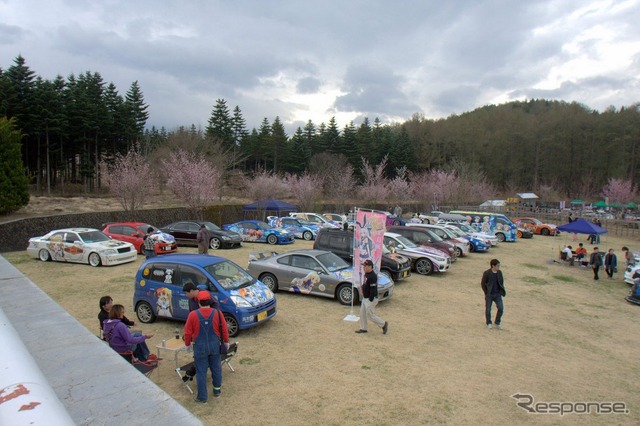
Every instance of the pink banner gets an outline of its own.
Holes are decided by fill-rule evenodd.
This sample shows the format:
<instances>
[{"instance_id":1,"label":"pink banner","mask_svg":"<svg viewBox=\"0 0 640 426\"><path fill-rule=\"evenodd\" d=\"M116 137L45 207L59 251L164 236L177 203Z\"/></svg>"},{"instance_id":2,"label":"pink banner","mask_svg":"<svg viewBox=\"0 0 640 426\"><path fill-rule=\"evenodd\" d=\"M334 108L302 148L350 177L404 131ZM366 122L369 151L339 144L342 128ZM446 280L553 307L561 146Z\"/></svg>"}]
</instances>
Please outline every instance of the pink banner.
<instances>
[{"instance_id":1,"label":"pink banner","mask_svg":"<svg viewBox=\"0 0 640 426\"><path fill-rule=\"evenodd\" d=\"M356 219L354 241L354 285L360 287L364 273L362 263L369 258L373 263L375 272L379 274L382 254L382 249L384 234L386 230L386 215L367 211L357 210Z\"/></svg>"}]
</instances>

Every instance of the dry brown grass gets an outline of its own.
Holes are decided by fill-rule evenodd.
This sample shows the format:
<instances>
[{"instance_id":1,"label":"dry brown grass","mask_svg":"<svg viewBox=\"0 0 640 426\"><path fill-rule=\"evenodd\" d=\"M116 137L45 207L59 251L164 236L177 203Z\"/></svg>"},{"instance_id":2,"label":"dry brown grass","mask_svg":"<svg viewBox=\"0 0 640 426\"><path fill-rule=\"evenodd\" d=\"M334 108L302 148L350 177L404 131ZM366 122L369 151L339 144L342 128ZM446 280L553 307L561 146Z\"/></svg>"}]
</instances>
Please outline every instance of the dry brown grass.
<instances>
[{"instance_id":1,"label":"dry brown grass","mask_svg":"<svg viewBox=\"0 0 640 426\"><path fill-rule=\"evenodd\" d=\"M357 325L342 320L350 310L331 300L278 293L278 314L273 320L241 334L235 374L224 369L223 397L203 406L195 404L173 371L173 360L165 360L151 379L206 423L219 423L221 417L238 424L380 424L560 424L640 424L640 377L637 367L640 341L637 324L640 307L629 304L623 299L630 289L619 274L612 280L593 281L590 269L546 263L548 259L555 258L564 239L537 236L532 240L504 243L487 254L473 254L456 262L447 274L424 277L416 275L396 285L394 297L380 304L377 312L391 324L387 336L374 327L367 335L354 335ZM124 305L132 318L133 277L143 257L131 264L108 268L42 262L28 258L25 252L6 254L6 258L93 332L97 333L98 298L106 293ZM630 415L532 415L517 407L511 395L519 392L532 394L538 401L624 401L630 410ZM487 330L484 323L484 305L479 279L492 257L500 258L507 288L503 331ZM173 335L177 322L161 321L140 328L154 335L152 346ZM249 252L268 248L264 245L247 244L241 249L215 252L246 266ZM601 247L639 246L637 242L606 236ZM309 242L297 241L293 246L277 247L281 251L311 247ZM181 353L182 362L190 358Z\"/></svg>"}]
</instances>

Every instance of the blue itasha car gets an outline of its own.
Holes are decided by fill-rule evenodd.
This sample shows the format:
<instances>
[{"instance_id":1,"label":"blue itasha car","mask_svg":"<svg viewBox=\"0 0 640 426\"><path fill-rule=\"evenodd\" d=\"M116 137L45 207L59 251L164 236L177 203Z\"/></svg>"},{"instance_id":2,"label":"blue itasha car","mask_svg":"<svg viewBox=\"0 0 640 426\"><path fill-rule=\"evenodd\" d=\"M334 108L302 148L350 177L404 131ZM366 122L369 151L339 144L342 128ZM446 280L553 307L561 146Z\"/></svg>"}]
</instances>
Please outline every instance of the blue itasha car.
<instances>
[{"instance_id":1,"label":"blue itasha car","mask_svg":"<svg viewBox=\"0 0 640 426\"><path fill-rule=\"evenodd\" d=\"M238 233L242 236L242 240L248 242L266 242L272 245L279 244L289 244L295 241L294 235L285 229L279 229L269 226L266 222L255 220L247 220L229 224L222 225L224 230L233 231Z\"/></svg>"},{"instance_id":2,"label":"blue itasha car","mask_svg":"<svg viewBox=\"0 0 640 426\"><path fill-rule=\"evenodd\" d=\"M307 241L314 240L317 236L320 226L312 223L304 219L292 217L283 217L269 216L268 218L270 226L280 229L285 229L294 235L295 238L307 240Z\"/></svg>"},{"instance_id":3,"label":"blue itasha car","mask_svg":"<svg viewBox=\"0 0 640 426\"><path fill-rule=\"evenodd\" d=\"M151 258L143 262L136 274L133 303L138 319L143 323L151 323L157 318L167 318L186 321L189 311L189 301L182 289L184 284L191 280L198 288L209 290L217 299L228 325L229 335L235 337L240 330L253 327L271 318L276 315L276 299L273 293L266 285L252 277L248 272L229 260L218 256L187 254L168 254Z\"/></svg>"}]
</instances>

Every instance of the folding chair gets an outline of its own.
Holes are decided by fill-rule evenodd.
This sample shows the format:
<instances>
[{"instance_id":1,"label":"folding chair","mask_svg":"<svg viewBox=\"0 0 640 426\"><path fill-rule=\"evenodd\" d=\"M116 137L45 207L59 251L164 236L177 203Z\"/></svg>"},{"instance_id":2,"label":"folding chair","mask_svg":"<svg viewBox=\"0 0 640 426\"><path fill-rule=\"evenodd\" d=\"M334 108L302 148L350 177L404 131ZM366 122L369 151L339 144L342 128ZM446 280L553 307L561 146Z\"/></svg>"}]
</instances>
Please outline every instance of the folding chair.
<instances>
[{"instance_id":1,"label":"folding chair","mask_svg":"<svg viewBox=\"0 0 640 426\"><path fill-rule=\"evenodd\" d=\"M175 369L176 373L181 380L184 385L189 391L192 395L194 393L188 382L193 380L195 376L195 364L193 361ZM230 344L227 354L222 357L221 362L222 365L227 365L232 372L236 372L230 362L233 357L237 354L238 342L233 342L235 343Z\"/></svg>"},{"instance_id":2,"label":"folding chair","mask_svg":"<svg viewBox=\"0 0 640 426\"><path fill-rule=\"evenodd\" d=\"M135 358L132 351L128 351L126 352L118 352L119 356L120 355L139 371L148 377L158 366L158 361L141 361Z\"/></svg>"}]
</instances>

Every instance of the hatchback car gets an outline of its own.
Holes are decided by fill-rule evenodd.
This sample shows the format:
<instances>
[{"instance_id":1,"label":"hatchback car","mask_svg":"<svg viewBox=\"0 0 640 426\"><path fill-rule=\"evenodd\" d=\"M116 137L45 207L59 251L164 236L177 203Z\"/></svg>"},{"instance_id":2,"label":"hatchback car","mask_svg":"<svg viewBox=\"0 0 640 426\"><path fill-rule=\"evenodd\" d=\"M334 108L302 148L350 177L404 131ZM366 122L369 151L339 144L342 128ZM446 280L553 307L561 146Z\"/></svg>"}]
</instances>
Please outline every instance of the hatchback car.
<instances>
[{"instance_id":1,"label":"hatchback car","mask_svg":"<svg viewBox=\"0 0 640 426\"><path fill-rule=\"evenodd\" d=\"M171 254L147 259L136 272L133 305L139 320L143 323L151 323L159 317L185 321L189 313L188 299L182 289L184 284L190 281L200 288L206 288L218 300L228 326L230 336L236 336L241 330L253 327L271 318L276 315L276 299L273 293L266 285L252 277L247 271L229 260L218 256L187 254Z\"/></svg>"},{"instance_id":2,"label":"hatchback car","mask_svg":"<svg viewBox=\"0 0 640 426\"><path fill-rule=\"evenodd\" d=\"M184 245L197 246L197 234L202 223L210 234L209 247L211 249L240 247L242 243L242 239L241 235L235 232L227 231L222 229L213 223L206 221L182 221L172 223L161 228L161 231L174 236L178 245Z\"/></svg>"},{"instance_id":3,"label":"hatchback car","mask_svg":"<svg viewBox=\"0 0 640 426\"><path fill-rule=\"evenodd\" d=\"M103 232L110 237L115 240L123 241L132 243L140 254L144 254L144 238L147 233L149 228L153 229L152 237L156 242L154 247L156 254L163 254L172 253L177 251L177 246L175 238L170 234L163 232L148 224L140 222L124 222L122 223L109 223L103 226Z\"/></svg>"},{"instance_id":4,"label":"hatchback car","mask_svg":"<svg viewBox=\"0 0 640 426\"><path fill-rule=\"evenodd\" d=\"M136 248L130 243L114 240L98 229L86 228L70 228L51 231L43 236L29 239L27 252L31 258L39 258L42 262L51 260L64 262L85 263L95 267L102 265L109 266L136 261L137 255Z\"/></svg>"},{"instance_id":5,"label":"hatchback car","mask_svg":"<svg viewBox=\"0 0 640 426\"><path fill-rule=\"evenodd\" d=\"M297 250L280 254L269 252L254 253L250 258L248 270L253 276L258 278L273 291L284 290L295 293L308 294L337 299L343 305L360 302L357 291L354 296L352 283L354 276L353 267L332 252L321 250ZM385 300L393 295L394 281L384 274L380 274L378 278L378 288L379 300Z\"/></svg>"}]
</instances>

